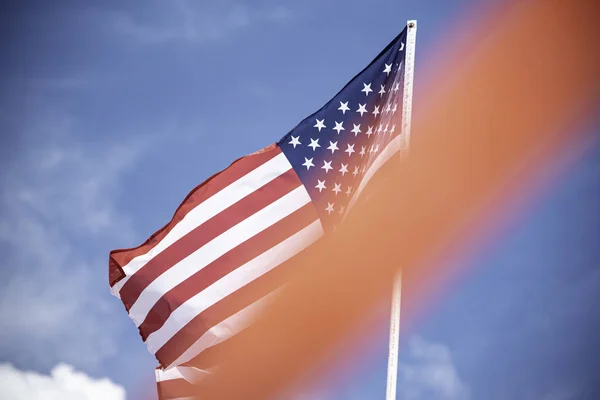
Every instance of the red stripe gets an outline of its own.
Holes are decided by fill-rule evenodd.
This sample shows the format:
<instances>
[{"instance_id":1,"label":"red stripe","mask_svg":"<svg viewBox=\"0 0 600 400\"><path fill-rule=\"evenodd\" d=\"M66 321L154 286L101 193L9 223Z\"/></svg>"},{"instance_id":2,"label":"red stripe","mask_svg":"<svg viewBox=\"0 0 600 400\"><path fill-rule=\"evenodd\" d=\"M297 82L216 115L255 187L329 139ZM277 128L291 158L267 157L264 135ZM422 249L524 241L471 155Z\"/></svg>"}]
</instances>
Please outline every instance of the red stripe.
<instances>
[{"instance_id":1,"label":"red stripe","mask_svg":"<svg viewBox=\"0 0 600 400\"><path fill-rule=\"evenodd\" d=\"M218 302L198 315L184 327L177 332L164 346L157 351L155 355L159 363L164 367L169 366L210 329L219 323L257 301L283 285L288 278L293 264L289 260L256 279Z\"/></svg>"},{"instance_id":2,"label":"red stripe","mask_svg":"<svg viewBox=\"0 0 600 400\"><path fill-rule=\"evenodd\" d=\"M175 379L157 382L157 388L158 396L159 400L167 400L191 397L194 397L194 393L196 389L193 384L182 378L178 378L180 379Z\"/></svg>"},{"instance_id":3,"label":"red stripe","mask_svg":"<svg viewBox=\"0 0 600 400\"><path fill-rule=\"evenodd\" d=\"M192 297L234 270L255 258L307 226L307 223L316 220L318 216L311 203L301 208L223 255L165 294L154 306L148 314L145 320L139 327L140 332L144 341L152 333L161 328L172 312Z\"/></svg>"},{"instance_id":4,"label":"red stripe","mask_svg":"<svg viewBox=\"0 0 600 400\"><path fill-rule=\"evenodd\" d=\"M211 177L192 190L178 208L170 222L151 236L141 245L134 248L114 250L110 252L109 261L109 282L111 287L125 276L122 267L126 265L134 258L140 255L145 254L157 245L190 211L200 204L237 180L281 153L281 150L275 145L271 145L253 154L241 158L235 161L227 168Z\"/></svg>"},{"instance_id":5,"label":"red stripe","mask_svg":"<svg viewBox=\"0 0 600 400\"><path fill-rule=\"evenodd\" d=\"M212 240L244 220L293 190L302 185L294 169L289 170L205 222L181 238L152 259L132 276L123 286L120 292L121 298L127 310L136 302L140 295L147 286L167 270Z\"/></svg>"}]
</instances>

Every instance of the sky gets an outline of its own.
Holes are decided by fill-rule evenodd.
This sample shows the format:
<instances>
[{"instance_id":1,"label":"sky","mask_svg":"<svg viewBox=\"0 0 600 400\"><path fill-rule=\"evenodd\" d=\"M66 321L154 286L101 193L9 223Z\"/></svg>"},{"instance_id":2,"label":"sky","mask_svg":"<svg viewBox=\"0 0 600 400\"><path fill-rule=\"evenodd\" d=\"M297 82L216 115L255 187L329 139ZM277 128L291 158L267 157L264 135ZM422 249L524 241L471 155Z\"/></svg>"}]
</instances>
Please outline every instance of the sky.
<instances>
[{"instance_id":1,"label":"sky","mask_svg":"<svg viewBox=\"0 0 600 400\"><path fill-rule=\"evenodd\" d=\"M0 397L10 399L152 399L154 362L118 299L109 295L107 259L109 250L137 245L166 223L189 190L236 159L273 143L328 100L402 30L407 19L418 19L415 96L417 100L426 58L476 2L469 0L407 0L195 1L164 2L38 1L2 6L0 54L0 321ZM578 160L553 178L486 247L459 261L467 265L417 323L402 331L398 398L444 400L504 399L561 400L594 398L594 378L598 378L600 342L594 333L600 326L600 314L594 306L600 302L600 142L589 143ZM387 359L386 304L374 312L378 322L352 353L317 379L307 381L293 396L310 399L367 399L384 397Z\"/></svg>"}]
</instances>

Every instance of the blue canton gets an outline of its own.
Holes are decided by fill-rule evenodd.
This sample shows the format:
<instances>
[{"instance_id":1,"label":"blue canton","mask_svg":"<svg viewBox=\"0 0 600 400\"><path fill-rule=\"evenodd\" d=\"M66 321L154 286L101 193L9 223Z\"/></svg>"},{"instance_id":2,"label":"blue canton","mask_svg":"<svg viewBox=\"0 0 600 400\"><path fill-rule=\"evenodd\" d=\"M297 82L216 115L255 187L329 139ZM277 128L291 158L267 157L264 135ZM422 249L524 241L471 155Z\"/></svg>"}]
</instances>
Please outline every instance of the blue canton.
<instances>
[{"instance_id":1,"label":"blue canton","mask_svg":"<svg viewBox=\"0 0 600 400\"><path fill-rule=\"evenodd\" d=\"M321 109L305 119L277 143L293 167L309 194L326 231L332 230L348 210L354 196L358 196L358 192L364 177L378 167L377 159L389 145L398 141L401 130L406 28L371 64L355 77L331 100Z\"/></svg>"}]
</instances>

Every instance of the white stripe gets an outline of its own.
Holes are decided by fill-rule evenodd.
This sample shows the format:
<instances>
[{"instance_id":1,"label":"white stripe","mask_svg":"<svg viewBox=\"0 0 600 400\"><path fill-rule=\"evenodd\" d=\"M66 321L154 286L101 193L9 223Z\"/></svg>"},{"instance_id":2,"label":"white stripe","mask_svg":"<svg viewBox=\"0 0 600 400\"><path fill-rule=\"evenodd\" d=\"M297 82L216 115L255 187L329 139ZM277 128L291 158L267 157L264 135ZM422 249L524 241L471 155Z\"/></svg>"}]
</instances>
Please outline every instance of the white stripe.
<instances>
[{"instance_id":1,"label":"white stripe","mask_svg":"<svg viewBox=\"0 0 600 400\"><path fill-rule=\"evenodd\" d=\"M224 210L292 168L285 155L281 153L258 167L204 201L192 210L153 248L145 254L136 257L123 267L126 276L114 285L111 289L112 294L120 298L119 292L122 287L131 276L168 247L200 225Z\"/></svg>"},{"instance_id":2,"label":"white stripe","mask_svg":"<svg viewBox=\"0 0 600 400\"><path fill-rule=\"evenodd\" d=\"M157 369L155 370L156 382L162 382L181 379L185 380L191 383L195 383L199 382L204 378L215 370L214 368L210 370L203 370L192 367L185 367L180 366L174 367L165 370ZM168 400L194 400L196 397L179 397L177 398L171 398ZM162 399L165 397L158 396Z\"/></svg>"},{"instance_id":3,"label":"white stripe","mask_svg":"<svg viewBox=\"0 0 600 400\"><path fill-rule=\"evenodd\" d=\"M163 370L159 369L155 369L156 381L158 382L177 379L185 379L181 373L178 367L174 367L172 368Z\"/></svg>"},{"instance_id":4,"label":"white stripe","mask_svg":"<svg viewBox=\"0 0 600 400\"><path fill-rule=\"evenodd\" d=\"M146 317L148 313L160 298L166 293L221 256L300 208L311 201L310 197L304 186L300 186L239 223L201 247L193 253L164 272L144 289L135 303L131 307L129 312L130 316L138 328Z\"/></svg>"},{"instance_id":5,"label":"white stripe","mask_svg":"<svg viewBox=\"0 0 600 400\"><path fill-rule=\"evenodd\" d=\"M346 215L355 203L361 193L377 171L379 169L396 153L401 150L405 149L407 145L406 140L406 136L402 135L398 135L392 140L388 144L373 162L366 172L350 202L348 208Z\"/></svg>"},{"instance_id":6,"label":"white stripe","mask_svg":"<svg viewBox=\"0 0 600 400\"><path fill-rule=\"evenodd\" d=\"M205 350L211 347L223 342L242 331L252 322L253 318L267 306L269 302L275 298L282 288L280 288L248 306L210 329L191 346L177 359L170 365L179 365L188 362Z\"/></svg>"},{"instance_id":7,"label":"white stripe","mask_svg":"<svg viewBox=\"0 0 600 400\"><path fill-rule=\"evenodd\" d=\"M276 267L292 257L313 243L324 234L320 221L316 220L301 230L225 276L191 298L171 313L164 325L158 330L149 335L146 342L151 352L155 353L180 330L193 320L197 315L206 310L218 302Z\"/></svg>"},{"instance_id":8,"label":"white stripe","mask_svg":"<svg viewBox=\"0 0 600 400\"><path fill-rule=\"evenodd\" d=\"M379 169L397 152L404 148L405 142L406 137L402 135L398 135L392 140L388 144L374 161L366 172L363 178L360 183L355 196L358 196L372 178L378 169Z\"/></svg>"},{"instance_id":9,"label":"white stripe","mask_svg":"<svg viewBox=\"0 0 600 400\"><path fill-rule=\"evenodd\" d=\"M184 379L190 382L197 382L205 376L211 373L211 370L203 370L193 367L189 367L178 366L163 370L159 369L155 370L156 380L158 382L162 382L172 380L180 379Z\"/></svg>"}]
</instances>

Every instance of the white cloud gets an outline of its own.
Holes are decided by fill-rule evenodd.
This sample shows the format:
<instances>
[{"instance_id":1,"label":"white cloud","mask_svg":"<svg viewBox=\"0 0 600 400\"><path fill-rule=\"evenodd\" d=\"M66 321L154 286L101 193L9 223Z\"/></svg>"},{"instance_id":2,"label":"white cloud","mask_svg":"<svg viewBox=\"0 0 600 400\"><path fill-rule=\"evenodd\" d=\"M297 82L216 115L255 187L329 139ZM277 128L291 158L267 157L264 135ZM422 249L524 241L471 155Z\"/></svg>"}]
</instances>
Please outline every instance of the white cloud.
<instances>
[{"instance_id":1,"label":"white cloud","mask_svg":"<svg viewBox=\"0 0 600 400\"><path fill-rule=\"evenodd\" d=\"M408 348L408 362L404 362L399 365L399 373L398 388L399 398L407 400L429 400L433 399L440 400L466 400L470 398L469 389L460 378L454 365L448 347L441 344L431 343L421 338L415 337L410 340Z\"/></svg>"},{"instance_id":2,"label":"white cloud","mask_svg":"<svg viewBox=\"0 0 600 400\"><path fill-rule=\"evenodd\" d=\"M71 365L60 364L53 368L49 375L45 375L35 372L19 370L10 364L0 364L0 398L7 400L125 400L126 396L125 389L106 378L100 379L95 379L81 372L76 372Z\"/></svg>"},{"instance_id":3,"label":"white cloud","mask_svg":"<svg viewBox=\"0 0 600 400\"><path fill-rule=\"evenodd\" d=\"M118 33L131 38L138 42L148 44L160 44L178 41L194 43L206 43L228 38L252 27L267 23L272 24L281 24L288 21L292 16L292 10L282 5L260 8L255 6L251 7L241 3L229 1L207 2L196 2L183 0L166 3L156 12L156 18L143 20L140 15L121 12L111 12L109 18L111 27Z\"/></svg>"}]
</instances>

